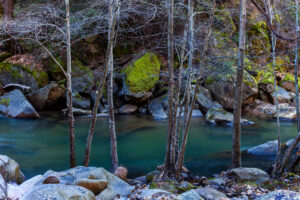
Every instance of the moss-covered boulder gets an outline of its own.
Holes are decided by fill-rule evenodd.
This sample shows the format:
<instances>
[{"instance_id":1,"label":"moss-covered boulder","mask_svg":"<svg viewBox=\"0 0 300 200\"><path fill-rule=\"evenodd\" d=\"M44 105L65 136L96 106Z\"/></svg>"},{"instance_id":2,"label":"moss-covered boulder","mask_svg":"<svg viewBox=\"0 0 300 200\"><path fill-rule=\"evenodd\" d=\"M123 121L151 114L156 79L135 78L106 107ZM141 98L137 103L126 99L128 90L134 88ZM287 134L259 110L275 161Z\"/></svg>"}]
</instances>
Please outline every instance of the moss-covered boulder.
<instances>
[{"instance_id":1,"label":"moss-covered boulder","mask_svg":"<svg viewBox=\"0 0 300 200\"><path fill-rule=\"evenodd\" d=\"M236 67L231 67L226 71L222 71L212 76L206 76L205 81L205 87L208 88L213 98L222 105L225 110L233 111L235 91L236 73ZM256 99L258 92L258 87L256 79L246 71L244 71L243 88L243 106L245 106L252 103Z\"/></svg>"},{"instance_id":2,"label":"moss-covered boulder","mask_svg":"<svg viewBox=\"0 0 300 200\"><path fill-rule=\"evenodd\" d=\"M4 85L12 83L15 83L24 85L28 86L33 90L35 90L46 85L48 82L48 76L46 72L45 71L33 68L31 66L19 64L17 63L15 64L8 61L7 61L0 63L0 82Z\"/></svg>"},{"instance_id":3,"label":"moss-covered boulder","mask_svg":"<svg viewBox=\"0 0 300 200\"><path fill-rule=\"evenodd\" d=\"M90 94L94 85L94 76L92 70L88 67L83 65L81 61L77 60L76 60L72 62L72 89L74 93L86 94Z\"/></svg>"},{"instance_id":4,"label":"moss-covered boulder","mask_svg":"<svg viewBox=\"0 0 300 200\"><path fill-rule=\"evenodd\" d=\"M159 60L157 56L153 53L145 53L144 55L137 59L129 65L123 70L124 80L122 91L121 90L120 95L124 97L126 101L134 101L135 103L140 102L144 102L150 98L156 84L159 80L160 69L161 65Z\"/></svg>"},{"instance_id":5,"label":"moss-covered boulder","mask_svg":"<svg viewBox=\"0 0 300 200\"><path fill-rule=\"evenodd\" d=\"M295 91L295 78L293 74L286 73L283 78L279 83L280 86L288 91L296 92ZM298 81L298 89L300 86L300 81Z\"/></svg>"}]
</instances>

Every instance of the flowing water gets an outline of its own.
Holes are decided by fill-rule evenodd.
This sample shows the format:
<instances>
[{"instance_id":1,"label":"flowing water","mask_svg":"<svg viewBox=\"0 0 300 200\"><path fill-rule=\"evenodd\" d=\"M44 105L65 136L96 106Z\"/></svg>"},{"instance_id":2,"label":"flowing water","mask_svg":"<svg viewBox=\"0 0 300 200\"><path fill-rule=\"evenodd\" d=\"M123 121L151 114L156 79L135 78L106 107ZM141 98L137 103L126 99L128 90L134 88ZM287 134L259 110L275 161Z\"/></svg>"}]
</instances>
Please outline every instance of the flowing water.
<instances>
[{"instance_id":1,"label":"flowing water","mask_svg":"<svg viewBox=\"0 0 300 200\"><path fill-rule=\"evenodd\" d=\"M21 165L21 169L25 174L28 177L43 173L48 169L57 170L66 170L69 166L69 149L67 120L62 118L59 113L43 113L41 119L33 120L27 120L0 118L0 154L5 154L16 160ZM129 115L116 117L119 163L128 168L130 177L141 175L155 169L155 167L163 162L165 149L167 121L162 120L153 120L151 116L147 115ZM185 166L195 174L209 176L229 167L230 163L230 156L232 127L214 127L207 124L203 118L197 118L192 121L185 160ZM108 123L106 118L98 119L92 148L90 165L110 168L110 140L108 130ZM242 148L245 149L272 140L276 140L276 122L273 120L252 120L256 123L254 125L243 127L242 140ZM82 164L86 138L90 123L89 119L76 118L75 125L77 161L78 165ZM244 156L243 161L244 166L265 168L271 163L273 158L267 157ZM296 137L296 123L284 122L281 127L283 141Z\"/></svg>"}]
</instances>

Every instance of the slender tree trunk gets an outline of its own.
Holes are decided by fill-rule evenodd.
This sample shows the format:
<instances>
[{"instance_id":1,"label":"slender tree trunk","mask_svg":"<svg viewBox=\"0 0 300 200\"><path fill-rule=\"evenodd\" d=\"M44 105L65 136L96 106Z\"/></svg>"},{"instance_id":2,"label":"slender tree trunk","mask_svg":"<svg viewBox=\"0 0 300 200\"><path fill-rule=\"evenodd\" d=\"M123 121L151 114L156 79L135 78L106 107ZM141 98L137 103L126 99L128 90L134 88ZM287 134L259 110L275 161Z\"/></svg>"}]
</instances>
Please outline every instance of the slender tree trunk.
<instances>
[{"instance_id":1,"label":"slender tree trunk","mask_svg":"<svg viewBox=\"0 0 300 200\"><path fill-rule=\"evenodd\" d=\"M4 14L4 19L7 20L11 20L14 16L14 0L3 0L4 4L3 2Z\"/></svg>"},{"instance_id":2,"label":"slender tree trunk","mask_svg":"<svg viewBox=\"0 0 300 200\"><path fill-rule=\"evenodd\" d=\"M297 39L295 49L295 91L296 97L295 95L296 107L296 112L297 124L298 132L300 132L300 120L299 103L299 96L298 79L298 68L299 60L298 62L299 57L298 55L299 43ZM295 21L296 35L297 37L295 38L299 38L300 34L299 33L300 29L299 28L299 9L298 0L295 0L296 12L296 23Z\"/></svg>"},{"instance_id":3,"label":"slender tree trunk","mask_svg":"<svg viewBox=\"0 0 300 200\"><path fill-rule=\"evenodd\" d=\"M238 65L236 77L235 101L234 104L234 114L233 123L234 127L233 132L233 137L232 158L232 168L236 168L241 166L241 153L240 149L241 145L241 114L242 104L243 96L242 98L243 90L243 83L244 67L245 45L245 41L246 35L245 31L246 23L246 4L247 0L240 0L240 21L239 42L239 46Z\"/></svg>"},{"instance_id":4,"label":"slender tree trunk","mask_svg":"<svg viewBox=\"0 0 300 200\"><path fill-rule=\"evenodd\" d=\"M186 150L188 135L189 130L191 122L192 114L196 100L196 94L199 88L200 84L201 71L206 61L206 54L208 47L208 43L210 35L212 23L213 21L216 5L215 1L214 0L214 5L211 14L207 33L205 38L205 42L203 52L202 50L201 61L200 66L197 75L198 79L197 80L196 87L194 88L194 92L191 104L187 103L186 109L188 109L188 111L185 115L185 127L183 131L182 141L178 157L176 164L176 175L177 179L179 179L182 166L183 166L184 157ZM193 5L190 1L189 3L192 15L193 17ZM191 25L195 22L194 21L193 19L190 21ZM192 87L188 85L187 90L188 90ZM191 31L193 32L193 26L190 27L192 27ZM191 58L191 63L189 64L192 64L192 60ZM191 77L191 73L189 76Z\"/></svg>"},{"instance_id":5,"label":"slender tree trunk","mask_svg":"<svg viewBox=\"0 0 300 200\"><path fill-rule=\"evenodd\" d=\"M71 42L70 23L70 9L69 0L66 0L66 18L67 44L67 97L68 117L69 130L70 146L70 167L72 168L76 166L76 160L75 143L74 124L73 108L72 103L72 77L71 72L72 74L71 61Z\"/></svg>"},{"instance_id":6,"label":"slender tree trunk","mask_svg":"<svg viewBox=\"0 0 300 200\"><path fill-rule=\"evenodd\" d=\"M106 54L105 62L104 66L105 66L103 77L100 81L97 92L97 96L96 101L93 107L93 110L91 123L87 139L84 162L83 164L84 166L88 166L90 157L91 145L93 137L95 127L97 119L97 114L101 96L102 95L103 87L104 87L108 69L110 64L109 62L109 58L112 51L113 51L113 47L115 35L115 30L117 18L117 14L113 14L113 19L111 19L111 26L108 27L109 31L108 38L108 46Z\"/></svg>"},{"instance_id":7,"label":"slender tree trunk","mask_svg":"<svg viewBox=\"0 0 300 200\"><path fill-rule=\"evenodd\" d=\"M173 113L174 106L173 108L174 88L174 79L173 75L174 59L174 51L173 30L173 12L174 0L168 0L168 59L169 77L169 81L168 102L168 135L166 151L165 160L165 175L174 174L175 170L175 136L173 133L173 127L174 129L173 122Z\"/></svg>"},{"instance_id":8,"label":"slender tree trunk","mask_svg":"<svg viewBox=\"0 0 300 200\"><path fill-rule=\"evenodd\" d=\"M113 73L114 69L113 52L113 48L110 49L109 60L108 80L107 89L108 93L109 113L109 128L111 140L111 153L112 171L114 171L117 169L118 165L117 144L117 140L115 128L114 104L113 95ZM110 21L109 25L110 27L108 36L109 34L110 36L111 32L111 31L115 31L112 28L114 15L117 15L114 11L118 4L117 0L110 0L110 6L109 10L110 16ZM112 33L113 36L116 33ZM111 40L111 38L108 39Z\"/></svg>"}]
</instances>

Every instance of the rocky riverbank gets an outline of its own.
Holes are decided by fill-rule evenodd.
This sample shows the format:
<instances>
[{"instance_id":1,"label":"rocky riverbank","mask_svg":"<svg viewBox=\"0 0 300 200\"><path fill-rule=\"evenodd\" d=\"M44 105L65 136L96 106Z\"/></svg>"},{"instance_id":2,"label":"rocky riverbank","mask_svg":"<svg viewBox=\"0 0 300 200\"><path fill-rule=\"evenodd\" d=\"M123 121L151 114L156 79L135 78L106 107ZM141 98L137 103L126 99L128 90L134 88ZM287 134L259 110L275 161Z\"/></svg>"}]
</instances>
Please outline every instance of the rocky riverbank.
<instances>
[{"instance_id":1,"label":"rocky riverbank","mask_svg":"<svg viewBox=\"0 0 300 200\"><path fill-rule=\"evenodd\" d=\"M78 167L61 172L57 172L50 170L41 175L37 175L27 180L22 172L18 163L7 156L0 155L0 199L19 200L59 199L63 200L80 199L89 200L138 199L142 200L151 199L206 200L240 200L255 199L259 200L282 199L296 200L300 199L300 176L292 173L286 174L280 179L271 179L267 173L259 169L253 168L239 168L220 173L212 178L200 177L193 175L185 168L182 171L183 180L179 181L171 179L161 179L161 166L144 176L132 179L126 179L127 170L122 167L118 168L117 172L113 174L102 168L96 167Z\"/></svg>"}]
</instances>

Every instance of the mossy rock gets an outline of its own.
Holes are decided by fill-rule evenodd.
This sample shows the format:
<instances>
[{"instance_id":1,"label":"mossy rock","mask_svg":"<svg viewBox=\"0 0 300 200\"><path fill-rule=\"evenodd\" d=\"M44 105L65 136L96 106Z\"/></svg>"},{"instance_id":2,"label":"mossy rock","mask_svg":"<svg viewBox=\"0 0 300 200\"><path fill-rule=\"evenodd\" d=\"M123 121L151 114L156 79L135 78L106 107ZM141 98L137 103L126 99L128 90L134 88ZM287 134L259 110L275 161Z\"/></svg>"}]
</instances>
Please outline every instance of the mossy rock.
<instances>
[{"instance_id":1,"label":"mossy rock","mask_svg":"<svg viewBox=\"0 0 300 200\"><path fill-rule=\"evenodd\" d=\"M28 66L26 66L18 64L13 64L9 62L4 62L0 63L0 82L4 85L11 83L16 83L28 86L33 90L40 88L44 86L48 83L49 79L48 80L48 75L46 72L37 70L33 70Z\"/></svg>"},{"instance_id":2,"label":"mossy rock","mask_svg":"<svg viewBox=\"0 0 300 200\"><path fill-rule=\"evenodd\" d=\"M90 94L91 91L94 84L94 77L93 73L91 69L83 65L81 61L77 59L76 60L72 62L72 89L74 93L83 93Z\"/></svg>"},{"instance_id":3,"label":"mossy rock","mask_svg":"<svg viewBox=\"0 0 300 200\"><path fill-rule=\"evenodd\" d=\"M230 12L224 8L220 8L220 11L217 11L215 14L215 27L219 30L226 34L228 36L232 36L235 31L236 31L236 27L234 23Z\"/></svg>"},{"instance_id":4,"label":"mossy rock","mask_svg":"<svg viewBox=\"0 0 300 200\"><path fill-rule=\"evenodd\" d=\"M136 93L141 92L147 92L151 91L159 80L160 69L161 65L159 61L157 56L153 53L145 53L143 56L138 59L128 66L127 67L123 72L126 76L125 81L127 87L129 88L130 92Z\"/></svg>"},{"instance_id":5,"label":"mossy rock","mask_svg":"<svg viewBox=\"0 0 300 200\"><path fill-rule=\"evenodd\" d=\"M261 70L256 77L257 83L260 84L274 84L274 77L272 72L268 71Z\"/></svg>"},{"instance_id":6,"label":"mossy rock","mask_svg":"<svg viewBox=\"0 0 300 200\"><path fill-rule=\"evenodd\" d=\"M284 73L284 77L279 83L279 85L288 91L296 92L295 91L295 78L293 74L286 73L285 75ZM300 88L300 79L298 76L298 88Z\"/></svg>"}]
</instances>

